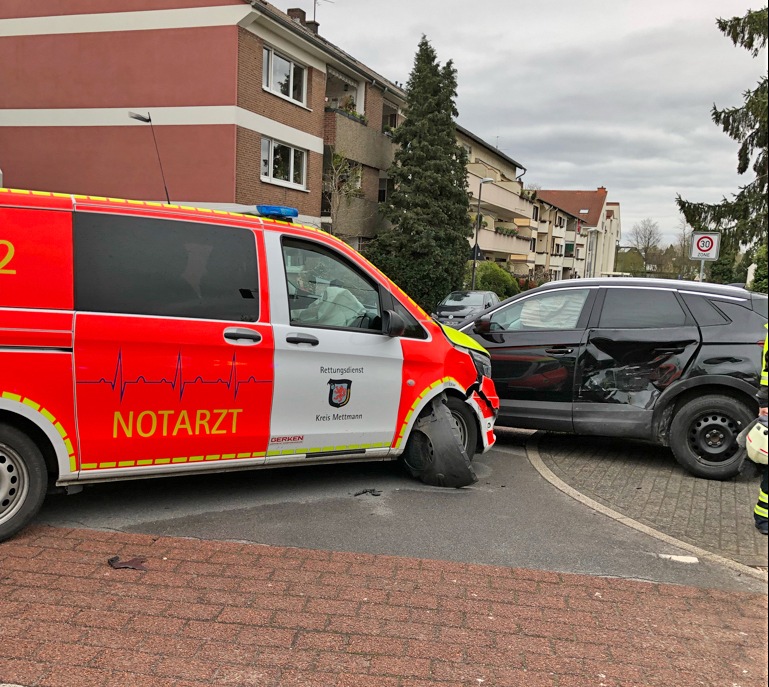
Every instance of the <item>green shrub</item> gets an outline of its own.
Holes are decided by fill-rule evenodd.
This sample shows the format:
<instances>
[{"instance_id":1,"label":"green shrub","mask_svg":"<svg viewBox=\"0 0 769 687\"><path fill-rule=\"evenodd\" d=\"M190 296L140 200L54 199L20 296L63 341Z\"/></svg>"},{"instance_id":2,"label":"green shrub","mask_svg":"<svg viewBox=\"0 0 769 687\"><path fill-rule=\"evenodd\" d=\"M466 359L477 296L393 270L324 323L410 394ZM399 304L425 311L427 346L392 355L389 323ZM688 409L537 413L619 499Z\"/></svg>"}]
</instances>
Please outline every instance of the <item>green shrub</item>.
<instances>
[{"instance_id":1,"label":"green shrub","mask_svg":"<svg viewBox=\"0 0 769 687\"><path fill-rule=\"evenodd\" d=\"M497 263L489 261L479 261L476 270L476 277L475 290L492 291L496 293L502 300L520 292L520 288L517 280L506 270ZM465 278L465 288L470 289L472 278L472 268L473 262L469 261L466 269Z\"/></svg>"}]
</instances>

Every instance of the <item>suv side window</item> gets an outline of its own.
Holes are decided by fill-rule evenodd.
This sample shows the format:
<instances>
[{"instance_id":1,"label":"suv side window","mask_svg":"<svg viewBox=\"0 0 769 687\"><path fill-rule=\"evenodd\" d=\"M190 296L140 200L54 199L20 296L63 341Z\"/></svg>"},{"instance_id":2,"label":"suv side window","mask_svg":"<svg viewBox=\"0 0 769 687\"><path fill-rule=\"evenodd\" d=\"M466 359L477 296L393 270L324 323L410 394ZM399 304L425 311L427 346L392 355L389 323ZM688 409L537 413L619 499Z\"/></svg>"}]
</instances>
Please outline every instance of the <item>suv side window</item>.
<instances>
[{"instance_id":1,"label":"suv side window","mask_svg":"<svg viewBox=\"0 0 769 687\"><path fill-rule=\"evenodd\" d=\"M671 328L685 325L686 315L673 291L662 289L641 288L635 289L607 288L598 327L602 328L617 329L658 328Z\"/></svg>"},{"instance_id":2,"label":"suv side window","mask_svg":"<svg viewBox=\"0 0 769 687\"><path fill-rule=\"evenodd\" d=\"M381 331L381 309L378 287L340 256L317 244L286 238L282 247L289 301L290 321L292 325L363 329Z\"/></svg>"},{"instance_id":3,"label":"suv side window","mask_svg":"<svg viewBox=\"0 0 769 687\"><path fill-rule=\"evenodd\" d=\"M74 212L75 310L85 311L255 322L259 314L258 285L256 251L253 233L249 229L146 217Z\"/></svg>"},{"instance_id":4,"label":"suv side window","mask_svg":"<svg viewBox=\"0 0 769 687\"><path fill-rule=\"evenodd\" d=\"M682 297L692 313L697 323L701 327L727 324L731 322L709 299L701 295L687 294L682 294Z\"/></svg>"},{"instance_id":5,"label":"suv side window","mask_svg":"<svg viewBox=\"0 0 769 687\"><path fill-rule=\"evenodd\" d=\"M540 294L514 302L509 305L494 312L490 317L490 331L504 331L567 330L576 329L583 309L589 293L589 289L562 289Z\"/></svg>"}]
</instances>

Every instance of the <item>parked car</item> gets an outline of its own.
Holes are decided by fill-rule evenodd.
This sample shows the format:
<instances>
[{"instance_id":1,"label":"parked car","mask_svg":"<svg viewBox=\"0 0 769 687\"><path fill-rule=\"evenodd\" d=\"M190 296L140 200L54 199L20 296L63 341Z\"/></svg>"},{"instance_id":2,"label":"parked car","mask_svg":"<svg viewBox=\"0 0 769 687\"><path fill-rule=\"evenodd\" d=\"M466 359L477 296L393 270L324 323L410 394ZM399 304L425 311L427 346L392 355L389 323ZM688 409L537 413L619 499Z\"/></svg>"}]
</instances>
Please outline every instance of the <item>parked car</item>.
<instances>
[{"instance_id":1,"label":"parked car","mask_svg":"<svg viewBox=\"0 0 769 687\"><path fill-rule=\"evenodd\" d=\"M499 303L499 298L495 292L491 291L453 291L440 302L432 316L439 322L452 325L474 316Z\"/></svg>"},{"instance_id":2,"label":"parked car","mask_svg":"<svg viewBox=\"0 0 769 687\"><path fill-rule=\"evenodd\" d=\"M479 317L461 322L458 328L480 342L492 355L492 375L500 401L499 425L567 432L584 435L617 436L646 440L670 447L677 461L695 476L724 480L737 474L746 453L735 441L742 428L756 416L757 406L754 395L758 387L767 312L767 296L734 287L683 281L621 278L556 281L512 297Z\"/></svg>"}]
</instances>

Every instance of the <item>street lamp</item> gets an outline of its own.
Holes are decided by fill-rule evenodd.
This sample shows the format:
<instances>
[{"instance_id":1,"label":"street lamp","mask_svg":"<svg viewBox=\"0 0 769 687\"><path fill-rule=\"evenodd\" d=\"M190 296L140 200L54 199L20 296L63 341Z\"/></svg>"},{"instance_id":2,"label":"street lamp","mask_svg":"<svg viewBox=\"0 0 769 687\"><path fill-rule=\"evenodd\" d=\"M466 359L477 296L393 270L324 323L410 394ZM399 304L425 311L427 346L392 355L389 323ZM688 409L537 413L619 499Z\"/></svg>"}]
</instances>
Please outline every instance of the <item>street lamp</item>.
<instances>
[{"instance_id":1,"label":"street lamp","mask_svg":"<svg viewBox=\"0 0 769 687\"><path fill-rule=\"evenodd\" d=\"M588 236L587 249L587 254L586 277L594 277L595 265L595 254L597 250L597 235L598 229L596 228L588 228L587 231Z\"/></svg>"},{"instance_id":2,"label":"street lamp","mask_svg":"<svg viewBox=\"0 0 769 687\"><path fill-rule=\"evenodd\" d=\"M168 204L171 204L166 183L158 148L150 113L148 112L146 116L133 112L129 111L129 117L138 121L145 123L149 123L151 129L159 164L165 192Z\"/></svg>"},{"instance_id":3,"label":"street lamp","mask_svg":"<svg viewBox=\"0 0 769 687\"><path fill-rule=\"evenodd\" d=\"M475 238L473 252L473 261L471 281L471 290L475 290L477 264L479 248L478 243L479 232L481 223L481 202L482 188L483 184L495 181L495 179L487 177L480 179L478 191L477 214L475 232Z\"/></svg>"}]
</instances>

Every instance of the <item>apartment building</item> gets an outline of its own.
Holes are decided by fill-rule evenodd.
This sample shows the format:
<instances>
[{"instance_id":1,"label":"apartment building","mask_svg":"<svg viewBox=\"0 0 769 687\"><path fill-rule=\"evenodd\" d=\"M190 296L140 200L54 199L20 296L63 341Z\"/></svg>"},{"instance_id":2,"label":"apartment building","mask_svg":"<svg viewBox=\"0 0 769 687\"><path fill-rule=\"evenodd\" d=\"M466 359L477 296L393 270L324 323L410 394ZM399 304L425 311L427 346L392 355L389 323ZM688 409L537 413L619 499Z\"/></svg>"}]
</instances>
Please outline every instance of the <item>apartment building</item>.
<instances>
[{"instance_id":1,"label":"apartment building","mask_svg":"<svg viewBox=\"0 0 769 687\"><path fill-rule=\"evenodd\" d=\"M301 222L329 229L359 249L386 225L377 208L392 190L386 174L396 151L389 132L403 120L405 91L324 39L301 8L282 12L263 0L52 0L45 3L10 0L0 4L0 64L4 65L0 104L0 165L5 186L250 211L257 203L298 207ZM605 248L618 233L619 207L596 198L585 201L587 216L564 194L588 192L550 192L557 200L539 194L533 200L523 189L524 166L459 125L456 139L468 152L467 180L474 217L481 258L497 262L519 277L557 279L612 270L614 254Z\"/></svg>"},{"instance_id":2,"label":"apartment building","mask_svg":"<svg viewBox=\"0 0 769 687\"><path fill-rule=\"evenodd\" d=\"M462 127L457 126L457 138L468 154L467 178L475 233L469 242L474 246L477 239L481 259L495 261L516 276L537 281L548 281L584 277L587 272L587 243L589 235L583 227L584 217L552 202L540 192L524 189L522 178L527 171L524 166Z\"/></svg>"},{"instance_id":3,"label":"apartment building","mask_svg":"<svg viewBox=\"0 0 769 687\"><path fill-rule=\"evenodd\" d=\"M494 261L516 275L529 276L530 247L534 231L531 220L536 206L524 193L521 178L527 170L524 166L462 127L457 125L457 142L466 150L468 157L467 174L468 190L471 195L470 202L474 224L474 234L470 241L471 247L478 243L480 259Z\"/></svg>"},{"instance_id":4,"label":"apartment building","mask_svg":"<svg viewBox=\"0 0 769 687\"><path fill-rule=\"evenodd\" d=\"M607 201L607 189L602 186L593 191L551 190L541 190L537 192L537 198L567 213L577 221L564 239L565 249L563 266L572 271L563 278L579 277L595 277L613 275L616 253L616 248L621 237L620 203ZM580 259L584 260L584 273L580 274ZM565 257L567 252L573 253L569 259Z\"/></svg>"},{"instance_id":5,"label":"apartment building","mask_svg":"<svg viewBox=\"0 0 769 687\"><path fill-rule=\"evenodd\" d=\"M323 177L332 153L347 160L358 181L356 192L339 204L335 230L347 235L353 245L377 232L381 222L375 210L394 150L387 129L397 125L405 100L404 91L319 36L317 22L308 21L302 9L284 13L262 0L55 0L41 4L14 0L0 4L0 62L3 66L3 86L0 90L0 166L5 186L216 207L244 211L260 203L297 206L301 221L319 226L331 220L326 200L335 190Z\"/></svg>"}]
</instances>

